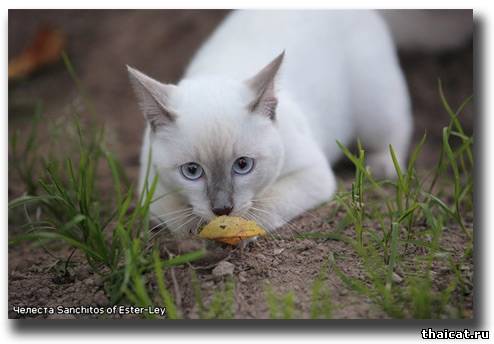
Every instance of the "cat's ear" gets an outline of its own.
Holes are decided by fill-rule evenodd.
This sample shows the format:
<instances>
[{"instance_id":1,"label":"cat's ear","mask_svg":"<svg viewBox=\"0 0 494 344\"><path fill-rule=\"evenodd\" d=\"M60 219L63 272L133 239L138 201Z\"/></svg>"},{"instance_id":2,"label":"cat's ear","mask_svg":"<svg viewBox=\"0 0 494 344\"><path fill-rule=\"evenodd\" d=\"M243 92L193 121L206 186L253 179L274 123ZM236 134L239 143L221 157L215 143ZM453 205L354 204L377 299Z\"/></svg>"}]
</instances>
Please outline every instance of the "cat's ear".
<instances>
[{"instance_id":1,"label":"cat's ear","mask_svg":"<svg viewBox=\"0 0 494 344\"><path fill-rule=\"evenodd\" d=\"M139 105L146 118L150 124L152 129L155 130L162 126L168 125L176 120L176 115L173 111L169 109L168 102L170 95L177 86L160 83L137 70L129 66L127 66L130 81L138 100Z\"/></svg>"},{"instance_id":2,"label":"cat's ear","mask_svg":"<svg viewBox=\"0 0 494 344\"><path fill-rule=\"evenodd\" d=\"M284 51L253 77L245 81L254 93L255 97L249 104L249 110L252 112L259 113L268 117L273 120L275 119L276 109L278 102L275 92L275 78L283 60L285 52Z\"/></svg>"}]
</instances>

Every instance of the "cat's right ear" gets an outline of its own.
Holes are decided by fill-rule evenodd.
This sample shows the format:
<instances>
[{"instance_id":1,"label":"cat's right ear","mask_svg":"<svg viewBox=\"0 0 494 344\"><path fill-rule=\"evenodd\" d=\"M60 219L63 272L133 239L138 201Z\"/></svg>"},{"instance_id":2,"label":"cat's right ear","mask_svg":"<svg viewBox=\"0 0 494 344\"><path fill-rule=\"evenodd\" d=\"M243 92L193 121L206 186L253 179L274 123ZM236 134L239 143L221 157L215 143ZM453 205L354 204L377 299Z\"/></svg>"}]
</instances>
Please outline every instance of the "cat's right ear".
<instances>
[{"instance_id":1,"label":"cat's right ear","mask_svg":"<svg viewBox=\"0 0 494 344\"><path fill-rule=\"evenodd\" d=\"M168 101L176 86L161 83L151 78L137 70L129 66L127 66L130 81L138 100L139 105L146 118L150 124L152 129L155 131L160 127L168 125L176 120L176 114L168 107Z\"/></svg>"}]
</instances>

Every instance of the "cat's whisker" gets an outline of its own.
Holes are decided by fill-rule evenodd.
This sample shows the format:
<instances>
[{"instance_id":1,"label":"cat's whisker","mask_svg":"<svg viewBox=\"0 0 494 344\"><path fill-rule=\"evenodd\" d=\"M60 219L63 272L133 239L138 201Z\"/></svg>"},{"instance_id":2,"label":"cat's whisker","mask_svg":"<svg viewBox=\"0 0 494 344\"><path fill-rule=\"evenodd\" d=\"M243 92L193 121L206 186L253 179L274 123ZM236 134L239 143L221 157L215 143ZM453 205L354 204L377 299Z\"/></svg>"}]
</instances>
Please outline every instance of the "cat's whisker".
<instances>
[{"instance_id":1,"label":"cat's whisker","mask_svg":"<svg viewBox=\"0 0 494 344\"><path fill-rule=\"evenodd\" d=\"M275 232L277 228L273 223L272 225L270 218L273 214L267 211L264 211L260 212L260 209L255 207L251 207L249 210L252 215L260 219L261 221L269 226L268 230L271 232Z\"/></svg>"},{"instance_id":2,"label":"cat's whisker","mask_svg":"<svg viewBox=\"0 0 494 344\"><path fill-rule=\"evenodd\" d=\"M198 222L195 227L193 231L189 231L191 232L189 233L194 235L197 234L198 231L202 224L205 222L203 218L202 217L198 217Z\"/></svg>"},{"instance_id":3,"label":"cat's whisker","mask_svg":"<svg viewBox=\"0 0 494 344\"><path fill-rule=\"evenodd\" d=\"M153 229L158 228L156 227L161 227L163 228L159 228L159 230L154 233L153 234L151 238L153 238L157 235L161 233L164 230L163 225L165 225L169 230L171 225L182 222L196 215L191 212L189 213L180 215L173 218L173 220L169 220L158 225L153 227Z\"/></svg>"},{"instance_id":4,"label":"cat's whisker","mask_svg":"<svg viewBox=\"0 0 494 344\"><path fill-rule=\"evenodd\" d=\"M270 228L269 227L267 223L252 213L253 212L248 211L244 215L246 219L254 221L260 225L265 229L266 229L266 233L268 237L273 237L272 234L272 229Z\"/></svg>"},{"instance_id":5,"label":"cat's whisker","mask_svg":"<svg viewBox=\"0 0 494 344\"><path fill-rule=\"evenodd\" d=\"M188 216L192 214L192 210L190 210L190 211L182 213L181 213L170 218L165 220L161 220L160 218L161 221L150 229L151 232L155 230L157 228L165 226L169 226L169 225L173 224L185 216Z\"/></svg>"},{"instance_id":6,"label":"cat's whisker","mask_svg":"<svg viewBox=\"0 0 494 344\"><path fill-rule=\"evenodd\" d=\"M266 216L266 217L274 215L273 214L273 212L270 212L266 210L256 207L251 204L249 208L250 209L251 209L254 211L261 212L267 215ZM275 215L285 224L289 222L287 221L280 216L276 214ZM272 232L275 232L277 228L273 226L270 227L273 227L269 230ZM262 216L263 220L263 222L266 222L267 218L266 220L264 216ZM261 214L258 214L258 218L260 215ZM293 227L292 229L294 229Z\"/></svg>"},{"instance_id":7,"label":"cat's whisker","mask_svg":"<svg viewBox=\"0 0 494 344\"><path fill-rule=\"evenodd\" d=\"M192 218L189 219L182 224L176 228L173 228L174 233L175 232L178 232L179 230L180 229L194 220L198 218L195 214L192 214Z\"/></svg>"},{"instance_id":8,"label":"cat's whisker","mask_svg":"<svg viewBox=\"0 0 494 344\"><path fill-rule=\"evenodd\" d=\"M151 228L149 231L151 232L155 232L151 234L149 238L149 242L153 240L164 231L165 227L169 229L168 225L171 223L175 223L183 219L185 220L186 219L193 215L192 213L189 214L181 214L180 216L176 216L175 215L174 220L170 221L168 219L168 224L167 226L167 222L164 221ZM155 231L154 231L157 227L159 229Z\"/></svg>"},{"instance_id":9,"label":"cat's whisker","mask_svg":"<svg viewBox=\"0 0 494 344\"><path fill-rule=\"evenodd\" d=\"M201 220L202 218L196 216L195 214L191 213L187 215L182 215L182 217L175 220L174 222L177 222L181 220L186 221L186 222L182 224L178 227L175 229L177 230L182 227L186 224L190 222L195 219L197 219ZM150 243L149 242L148 248L150 247L151 243L151 241L155 239L163 230L163 228L160 228L160 229L151 235L149 239ZM165 224L166 226L166 223L162 223Z\"/></svg>"},{"instance_id":10,"label":"cat's whisker","mask_svg":"<svg viewBox=\"0 0 494 344\"><path fill-rule=\"evenodd\" d=\"M270 222L267 218L265 218L260 214L255 214L251 211L250 210L246 213L251 217L251 219L260 224L266 229L267 229L267 235L271 238L276 239L274 240L279 239L275 236L276 230L275 232L276 229Z\"/></svg>"},{"instance_id":11,"label":"cat's whisker","mask_svg":"<svg viewBox=\"0 0 494 344\"><path fill-rule=\"evenodd\" d=\"M288 227L291 231L290 235L292 239L296 239L295 235L300 235L300 228L297 227L291 222L295 219L287 220L281 216L278 215L279 219L283 222L283 226L284 226ZM314 220L320 221L320 217L318 217L308 211L301 211L300 215L306 214L312 216L310 217ZM261 209L257 208L254 206L253 208L257 209L257 210L262 212L266 212L266 210ZM259 202L259 206L263 203Z\"/></svg>"},{"instance_id":12,"label":"cat's whisker","mask_svg":"<svg viewBox=\"0 0 494 344\"><path fill-rule=\"evenodd\" d=\"M252 205L252 203L248 203L246 204L237 211L240 214L242 214L248 210Z\"/></svg>"},{"instance_id":13,"label":"cat's whisker","mask_svg":"<svg viewBox=\"0 0 494 344\"><path fill-rule=\"evenodd\" d=\"M290 229L297 234L299 234L299 230L291 223L289 222L292 220L287 220L281 216L279 215L275 215L282 221L283 225L283 226L287 226ZM264 213L267 215L271 215L273 214L268 211L255 207L251 207L252 210Z\"/></svg>"}]
</instances>

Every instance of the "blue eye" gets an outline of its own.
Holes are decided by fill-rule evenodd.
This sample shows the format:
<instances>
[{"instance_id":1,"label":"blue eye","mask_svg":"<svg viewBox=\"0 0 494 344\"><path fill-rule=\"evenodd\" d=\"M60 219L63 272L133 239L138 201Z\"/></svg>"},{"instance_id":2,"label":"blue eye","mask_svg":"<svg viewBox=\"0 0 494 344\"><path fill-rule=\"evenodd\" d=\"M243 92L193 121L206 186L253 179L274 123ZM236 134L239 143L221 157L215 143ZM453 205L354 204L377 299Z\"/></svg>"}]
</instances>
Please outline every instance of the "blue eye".
<instances>
[{"instance_id":1,"label":"blue eye","mask_svg":"<svg viewBox=\"0 0 494 344\"><path fill-rule=\"evenodd\" d=\"M196 180L200 178L203 174L204 173L202 167L198 164L193 162L189 162L180 166L180 169L181 173L186 179L191 180Z\"/></svg>"},{"instance_id":2,"label":"blue eye","mask_svg":"<svg viewBox=\"0 0 494 344\"><path fill-rule=\"evenodd\" d=\"M235 174L243 175L247 174L252 171L252 170L254 166L254 159L247 157L239 157L234 163L232 168Z\"/></svg>"}]
</instances>

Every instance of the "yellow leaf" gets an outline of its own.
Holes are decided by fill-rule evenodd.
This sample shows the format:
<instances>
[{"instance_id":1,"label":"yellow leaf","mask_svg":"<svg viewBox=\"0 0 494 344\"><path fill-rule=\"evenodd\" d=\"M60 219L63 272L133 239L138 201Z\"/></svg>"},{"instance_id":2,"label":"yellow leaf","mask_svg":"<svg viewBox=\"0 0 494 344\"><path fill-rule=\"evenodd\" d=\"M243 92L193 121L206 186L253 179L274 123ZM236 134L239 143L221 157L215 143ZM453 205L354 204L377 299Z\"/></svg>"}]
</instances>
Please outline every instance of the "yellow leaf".
<instances>
[{"instance_id":1,"label":"yellow leaf","mask_svg":"<svg viewBox=\"0 0 494 344\"><path fill-rule=\"evenodd\" d=\"M9 61L8 70L8 76L9 80L23 78L36 71L42 67L57 62L60 58L65 45L65 35L59 31L49 27L42 27L38 29L33 40L22 52L22 53L14 57L12 61Z\"/></svg>"},{"instance_id":2,"label":"yellow leaf","mask_svg":"<svg viewBox=\"0 0 494 344\"><path fill-rule=\"evenodd\" d=\"M221 216L214 219L208 224L203 229L198 235L202 238L209 239L229 244L230 245L237 245L240 241L258 236L261 236L266 234L265 230L260 227L253 221L246 220L240 217L226 216Z\"/></svg>"}]
</instances>

